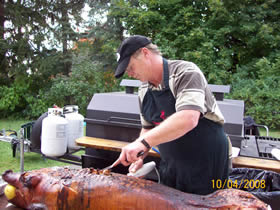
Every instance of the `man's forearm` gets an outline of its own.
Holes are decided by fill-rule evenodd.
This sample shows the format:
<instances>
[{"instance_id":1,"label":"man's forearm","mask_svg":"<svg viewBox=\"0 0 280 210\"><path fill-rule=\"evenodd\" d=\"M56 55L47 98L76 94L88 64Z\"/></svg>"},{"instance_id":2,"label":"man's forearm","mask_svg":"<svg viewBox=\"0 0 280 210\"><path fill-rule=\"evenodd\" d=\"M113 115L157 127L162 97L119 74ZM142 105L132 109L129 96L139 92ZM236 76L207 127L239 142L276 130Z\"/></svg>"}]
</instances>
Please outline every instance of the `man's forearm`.
<instances>
[{"instance_id":1,"label":"man's forearm","mask_svg":"<svg viewBox=\"0 0 280 210\"><path fill-rule=\"evenodd\" d=\"M145 134L146 133L152 129L148 129L142 128L140 132L140 135L138 136L141 136Z\"/></svg>"},{"instance_id":2,"label":"man's forearm","mask_svg":"<svg viewBox=\"0 0 280 210\"><path fill-rule=\"evenodd\" d=\"M156 127L152 129L146 129L142 128L139 139L140 140L144 138L149 144L151 147L163 143L174 140L182 136L191 130L195 127L196 127L200 116L200 112L192 110L183 110L178 112L177 112L172 115L169 117L159 125Z\"/></svg>"}]
</instances>

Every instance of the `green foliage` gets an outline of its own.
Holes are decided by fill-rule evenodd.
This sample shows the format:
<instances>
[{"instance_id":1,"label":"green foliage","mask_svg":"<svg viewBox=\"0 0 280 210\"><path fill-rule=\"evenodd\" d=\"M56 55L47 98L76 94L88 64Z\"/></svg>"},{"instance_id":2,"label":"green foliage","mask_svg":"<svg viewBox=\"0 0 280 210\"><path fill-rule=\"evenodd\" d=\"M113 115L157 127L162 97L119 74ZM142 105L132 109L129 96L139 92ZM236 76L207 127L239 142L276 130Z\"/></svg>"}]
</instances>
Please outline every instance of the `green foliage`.
<instances>
[{"instance_id":1,"label":"green foliage","mask_svg":"<svg viewBox=\"0 0 280 210\"><path fill-rule=\"evenodd\" d=\"M26 95L25 91L27 90L28 86L24 85L19 82L18 83L14 83L11 87L5 86L0 86L0 113L2 117L8 117L12 115L13 115L14 112L17 112L24 108L26 104L24 99L25 93Z\"/></svg>"},{"instance_id":2,"label":"green foliage","mask_svg":"<svg viewBox=\"0 0 280 210\"><path fill-rule=\"evenodd\" d=\"M52 106L51 102L45 98L42 97L44 94L42 90L40 90L37 96L27 95L25 98L27 105L24 110L23 113L26 118L31 119L37 119L41 114L46 112L48 108Z\"/></svg>"},{"instance_id":3,"label":"green foliage","mask_svg":"<svg viewBox=\"0 0 280 210\"><path fill-rule=\"evenodd\" d=\"M248 71L243 68L238 68L238 73L234 75L235 82L233 87L234 89L233 93L231 97L240 99L245 101L246 106L246 115L252 116L257 123L267 125L271 128L279 129L280 127L279 123L280 119L279 107L280 101L280 93L279 89L280 85L280 70L279 72L280 64L278 57L275 62L270 63L267 58L263 58L258 61L255 65L256 70L260 73L258 78L248 78Z\"/></svg>"},{"instance_id":4,"label":"green foliage","mask_svg":"<svg viewBox=\"0 0 280 210\"><path fill-rule=\"evenodd\" d=\"M43 97L46 100L51 104L55 104L61 107L69 104L74 105L78 105L80 109L80 113L84 115L86 114L86 109L94 93L116 91L119 86L112 73L112 71L108 71L104 72L101 65L98 63L90 61L87 56L81 53L80 56L74 57L72 71L69 76L57 75L52 81L52 86L45 93Z\"/></svg>"},{"instance_id":5,"label":"green foliage","mask_svg":"<svg viewBox=\"0 0 280 210\"><path fill-rule=\"evenodd\" d=\"M121 20L121 15L118 14L114 15L108 15L110 8L116 8L116 2L108 0L104 1L94 0L92 1L88 1L88 3L92 8L90 12L90 20L88 23L90 29L86 37L91 40L92 40L92 44L89 48L88 56L90 60L100 63L102 65L103 71L111 71L116 68L116 55L117 49L120 43L123 38L124 26L123 28Z\"/></svg>"}]
</instances>

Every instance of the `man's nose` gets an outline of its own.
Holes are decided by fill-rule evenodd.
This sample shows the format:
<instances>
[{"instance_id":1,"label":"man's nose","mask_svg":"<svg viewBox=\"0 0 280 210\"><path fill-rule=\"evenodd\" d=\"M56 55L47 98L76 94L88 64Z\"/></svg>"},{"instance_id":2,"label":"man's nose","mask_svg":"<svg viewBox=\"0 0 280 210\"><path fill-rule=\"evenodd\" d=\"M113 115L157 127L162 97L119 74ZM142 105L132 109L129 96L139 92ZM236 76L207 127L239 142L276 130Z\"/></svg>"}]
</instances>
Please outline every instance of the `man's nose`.
<instances>
[{"instance_id":1,"label":"man's nose","mask_svg":"<svg viewBox=\"0 0 280 210\"><path fill-rule=\"evenodd\" d=\"M128 68L127 73L129 76L133 76L133 72L130 68L129 70Z\"/></svg>"}]
</instances>

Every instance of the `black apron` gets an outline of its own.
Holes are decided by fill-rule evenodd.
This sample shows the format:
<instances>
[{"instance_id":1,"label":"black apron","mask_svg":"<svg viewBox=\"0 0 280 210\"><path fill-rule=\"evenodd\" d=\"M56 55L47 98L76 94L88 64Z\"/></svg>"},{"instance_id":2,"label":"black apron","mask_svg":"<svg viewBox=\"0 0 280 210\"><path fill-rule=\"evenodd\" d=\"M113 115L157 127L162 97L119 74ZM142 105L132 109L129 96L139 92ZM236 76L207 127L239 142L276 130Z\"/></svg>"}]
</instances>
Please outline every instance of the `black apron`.
<instances>
[{"instance_id":1,"label":"black apron","mask_svg":"<svg viewBox=\"0 0 280 210\"><path fill-rule=\"evenodd\" d=\"M197 126L192 130L183 136L175 140L158 145L161 157L160 172L161 183L185 192L199 194L203 195L211 193L217 189L217 183L223 183L228 177L228 141L224 133L223 126L216 123L205 118L200 118ZM142 113L145 119L156 126L169 116L176 112L175 107L175 99L169 88L169 74L167 61L163 58L164 73L163 77L165 87L160 91L148 89L142 103Z\"/></svg>"}]
</instances>

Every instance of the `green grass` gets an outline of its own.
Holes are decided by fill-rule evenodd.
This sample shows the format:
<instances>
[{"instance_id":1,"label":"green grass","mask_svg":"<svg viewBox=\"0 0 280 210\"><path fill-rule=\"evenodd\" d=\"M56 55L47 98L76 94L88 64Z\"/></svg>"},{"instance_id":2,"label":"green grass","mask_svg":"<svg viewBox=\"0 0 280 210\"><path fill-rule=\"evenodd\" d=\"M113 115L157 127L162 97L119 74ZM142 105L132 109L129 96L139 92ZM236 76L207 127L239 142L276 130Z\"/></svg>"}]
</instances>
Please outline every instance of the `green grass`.
<instances>
[{"instance_id":1,"label":"green grass","mask_svg":"<svg viewBox=\"0 0 280 210\"><path fill-rule=\"evenodd\" d=\"M16 157L13 157L12 152L11 144L7 142L4 142L0 141L0 175L5 171L9 169L14 170L12 171L19 172L20 170L20 152L18 151L17 150ZM63 166L70 165L70 164L43 158L41 154L36 153L32 152L25 152L24 155L24 169L25 171L43 168L55 166ZM0 122L0 130L4 129L7 130L9 129L14 130L18 132L23 124L24 124L30 121L20 120L11 120L1 119ZM81 151L79 152L74 154L76 155L80 155L84 153L85 152Z\"/></svg>"},{"instance_id":2,"label":"green grass","mask_svg":"<svg viewBox=\"0 0 280 210\"><path fill-rule=\"evenodd\" d=\"M9 129L14 130L17 132L20 130L21 126L22 125L29 122L30 121L24 120L18 120L4 119L0 119L0 130L4 129L7 130Z\"/></svg>"},{"instance_id":3,"label":"green grass","mask_svg":"<svg viewBox=\"0 0 280 210\"><path fill-rule=\"evenodd\" d=\"M16 157L12 157L12 151L10 143L2 142L0 142L0 174L9 169L10 169L16 172L20 171L20 158L19 151L17 151L17 153ZM47 159L43 159L43 157L39 154L31 152L25 152L24 157L24 169L25 171L55 166L62 166L69 165L69 164L61 162L51 160Z\"/></svg>"},{"instance_id":4,"label":"green grass","mask_svg":"<svg viewBox=\"0 0 280 210\"><path fill-rule=\"evenodd\" d=\"M280 131L278 130L269 129L269 136L271 137L280 138ZM261 136L266 136L266 130L262 128L261 127L260 132Z\"/></svg>"}]
</instances>

